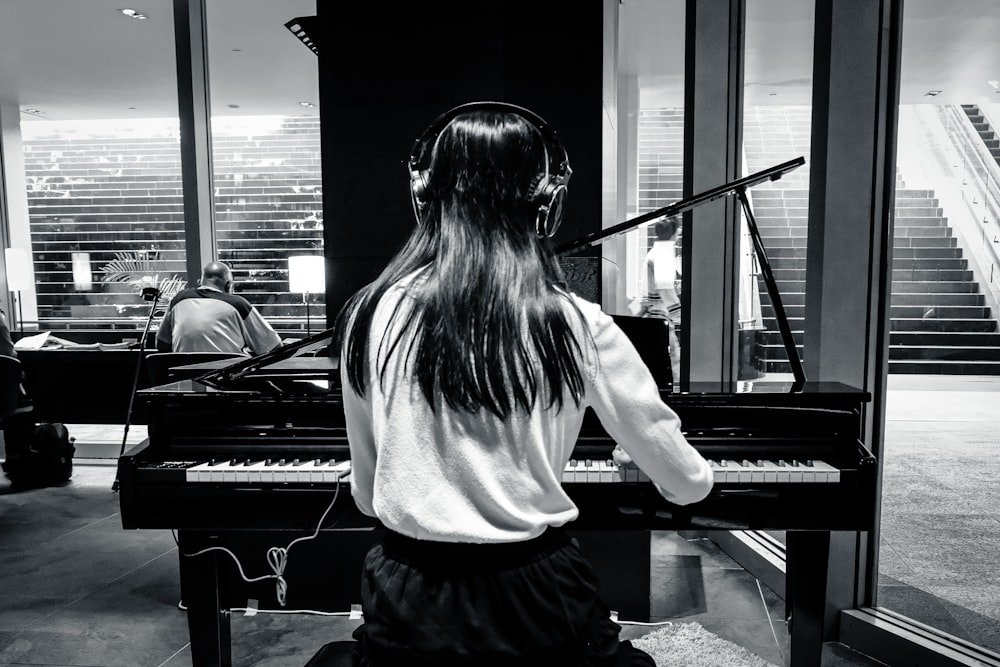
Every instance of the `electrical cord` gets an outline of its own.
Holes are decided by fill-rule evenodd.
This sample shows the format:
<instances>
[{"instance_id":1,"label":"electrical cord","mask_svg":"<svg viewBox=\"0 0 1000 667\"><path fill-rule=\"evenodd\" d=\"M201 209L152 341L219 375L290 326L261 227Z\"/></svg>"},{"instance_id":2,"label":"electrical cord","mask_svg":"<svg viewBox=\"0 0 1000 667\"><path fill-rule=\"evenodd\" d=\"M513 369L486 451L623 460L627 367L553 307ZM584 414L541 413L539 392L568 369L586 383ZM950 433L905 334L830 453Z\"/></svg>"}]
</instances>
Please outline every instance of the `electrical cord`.
<instances>
[{"instance_id":1,"label":"electrical cord","mask_svg":"<svg viewBox=\"0 0 1000 667\"><path fill-rule=\"evenodd\" d=\"M215 551L220 551L229 555L235 563L240 576L246 583L253 583L269 579L275 579L277 601L281 607L285 607L287 596L287 582L283 576L288 562L288 555L292 547L298 543L315 539L318 535L328 515L334 506L339 496L342 476L337 481L333 498L322 515L317 524L315 531L310 535L297 538L284 547L272 547L267 550L266 557L269 565L274 573L252 578L247 576L238 557L227 548L212 546L193 553L185 553L181 548L175 530L171 529L171 533L181 555L188 557L194 557Z\"/></svg>"}]
</instances>

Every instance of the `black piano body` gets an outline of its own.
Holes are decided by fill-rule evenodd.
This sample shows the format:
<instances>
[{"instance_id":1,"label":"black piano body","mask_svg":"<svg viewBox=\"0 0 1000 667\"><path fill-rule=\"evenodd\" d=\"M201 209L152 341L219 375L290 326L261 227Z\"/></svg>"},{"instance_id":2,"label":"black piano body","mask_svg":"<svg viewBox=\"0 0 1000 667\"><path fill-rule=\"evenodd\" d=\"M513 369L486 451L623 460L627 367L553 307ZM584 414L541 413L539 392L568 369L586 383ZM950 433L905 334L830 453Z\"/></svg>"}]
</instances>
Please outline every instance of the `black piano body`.
<instances>
[{"instance_id":1,"label":"black piano body","mask_svg":"<svg viewBox=\"0 0 1000 667\"><path fill-rule=\"evenodd\" d=\"M349 494L349 481L306 481L300 467L350 460L338 385L329 358L303 363L320 369L311 376L292 374L276 384L279 371L245 389L223 390L189 380L139 391L137 405L149 427L149 440L126 453L119 461L120 500L123 527L133 529L175 528L182 552L191 553L216 545L239 553L249 577L269 574L264 557L267 549L313 533L326 512L318 539L296 545L289 559L287 608L343 611L359 601L360 569L365 552L378 538L378 525L357 511ZM815 571L826 571L824 544L831 530L871 531L876 484L875 459L860 440L866 393L839 384L807 383L791 393L787 384L741 383L735 387L695 386L692 391L662 395L679 415L690 442L711 461L739 463L794 462L806 468L818 461L837 469L836 481L795 482L758 478L718 483L710 496L696 505L680 507L665 501L648 481L563 481L581 516L570 525L605 585L607 602L625 618L645 621L649 616L650 530L788 530L788 569L798 568L798 584L789 586L788 613L806 618L825 598ZM182 597L188 606L194 664L229 664L229 609L247 606L247 599L259 600L261 608L278 609L273 582L243 583L229 557L215 551L194 558L181 557ZM573 457L577 462L610 460L614 445L594 415L588 412ZM243 479L241 467L251 463L293 471L280 482ZM811 664L808 656L820 649L815 628L793 644L797 664ZM200 465L229 471L227 481L193 481L191 469Z\"/></svg>"}]
</instances>

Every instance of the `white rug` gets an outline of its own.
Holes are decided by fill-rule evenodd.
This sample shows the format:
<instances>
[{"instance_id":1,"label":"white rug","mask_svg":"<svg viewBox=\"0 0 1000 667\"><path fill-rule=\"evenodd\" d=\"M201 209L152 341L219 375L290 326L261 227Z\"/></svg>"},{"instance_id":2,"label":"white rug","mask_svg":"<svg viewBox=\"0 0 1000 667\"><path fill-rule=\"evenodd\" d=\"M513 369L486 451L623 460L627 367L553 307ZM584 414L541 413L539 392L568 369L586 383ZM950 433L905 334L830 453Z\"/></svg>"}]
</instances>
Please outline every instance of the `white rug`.
<instances>
[{"instance_id":1,"label":"white rug","mask_svg":"<svg viewBox=\"0 0 1000 667\"><path fill-rule=\"evenodd\" d=\"M669 625L631 641L634 646L648 653L656 663L657 667L775 667L774 665L746 649L705 630L700 624L692 622Z\"/></svg>"}]
</instances>

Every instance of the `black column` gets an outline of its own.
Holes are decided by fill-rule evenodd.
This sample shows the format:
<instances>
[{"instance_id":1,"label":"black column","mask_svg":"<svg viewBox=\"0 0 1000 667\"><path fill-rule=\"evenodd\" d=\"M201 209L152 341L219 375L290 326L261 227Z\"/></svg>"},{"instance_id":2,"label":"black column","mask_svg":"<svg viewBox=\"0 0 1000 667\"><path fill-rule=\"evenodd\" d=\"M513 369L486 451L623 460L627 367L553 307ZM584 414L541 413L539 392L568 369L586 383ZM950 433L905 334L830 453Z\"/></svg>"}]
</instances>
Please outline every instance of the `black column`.
<instances>
[{"instance_id":1,"label":"black column","mask_svg":"<svg viewBox=\"0 0 1000 667\"><path fill-rule=\"evenodd\" d=\"M686 12L684 171L684 196L688 197L736 179L741 175L744 22L745 18L745 0L687 0ZM738 265L740 233L739 204L733 196L698 207L684 214L683 259L684 290L681 296L685 323L681 332L682 363L681 388L688 382L728 382L736 379L738 353L737 334Z\"/></svg>"},{"instance_id":2,"label":"black column","mask_svg":"<svg viewBox=\"0 0 1000 667\"><path fill-rule=\"evenodd\" d=\"M902 1L898 0L817 0L814 66L810 184L803 363L810 381L837 381L871 392L874 399L864 414L862 439L881 461L888 354L897 114L899 90ZM836 639L837 610L872 603L877 533L833 533L830 542L826 616L821 619L825 640ZM871 507L877 524L878 506Z\"/></svg>"},{"instance_id":3,"label":"black column","mask_svg":"<svg viewBox=\"0 0 1000 667\"><path fill-rule=\"evenodd\" d=\"M565 221L554 241L555 246L601 228L602 4L554 0L539 2L524 0L478 3L439 0L430 2L390 5L366 3L318 3L322 42L319 56L324 198L324 238L327 267L327 317L329 326L348 297L376 276L409 235L413 226L406 163L413 141L437 115L458 104L478 100L500 100L529 107L554 127L566 146L574 169Z\"/></svg>"}]
</instances>

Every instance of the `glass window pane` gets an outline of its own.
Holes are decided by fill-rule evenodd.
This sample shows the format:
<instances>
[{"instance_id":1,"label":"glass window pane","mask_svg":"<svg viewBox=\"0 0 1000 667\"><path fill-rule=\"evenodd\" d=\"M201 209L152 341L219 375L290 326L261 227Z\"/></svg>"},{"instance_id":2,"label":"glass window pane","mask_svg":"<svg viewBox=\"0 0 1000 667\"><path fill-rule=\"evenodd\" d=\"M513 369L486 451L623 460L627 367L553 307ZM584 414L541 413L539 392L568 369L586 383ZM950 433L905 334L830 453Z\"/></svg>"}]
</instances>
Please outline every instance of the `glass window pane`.
<instances>
[{"instance_id":1,"label":"glass window pane","mask_svg":"<svg viewBox=\"0 0 1000 667\"><path fill-rule=\"evenodd\" d=\"M283 336L286 332L325 329L325 284L321 275L313 283L311 292L290 292L289 258L304 255L323 257L323 231L317 54L285 25L294 19L316 15L315 0L302 0L258 4L253 12L243 11L241 0L213 0L208 6L209 53L216 224L218 257L233 268L235 292L248 299Z\"/></svg>"},{"instance_id":2,"label":"glass window pane","mask_svg":"<svg viewBox=\"0 0 1000 667\"><path fill-rule=\"evenodd\" d=\"M142 329L150 307L139 294L143 286L169 286L185 278L172 14L168 9L142 20L126 16L114 8L39 0L5 5L0 37L20 54L21 74L11 81L5 68L0 86L19 100L21 121L19 131L4 131L5 152L22 149L28 215L10 217L10 247L30 258L31 271L17 311L31 328L56 329ZM37 32L23 27L43 25L59 39L39 39ZM108 63L127 63L131 66L109 69Z\"/></svg>"},{"instance_id":3,"label":"glass window pane","mask_svg":"<svg viewBox=\"0 0 1000 667\"><path fill-rule=\"evenodd\" d=\"M743 172L746 176L801 156L806 158L806 164L784 175L781 179L756 185L747 194L800 359L804 329L805 282L808 201L814 19L814 4L785 0L748 0L746 24L746 60L744 76ZM741 251L739 316L740 330L740 379L769 382L791 380L791 371L775 317L749 233L749 228L744 218Z\"/></svg>"},{"instance_id":4,"label":"glass window pane","mask_svg":"<svg viewBox=\"0 0 1000 667\"><path fill-rule=\"evenodd\" d=\"M619 209L626 220L673 203L682 197L684 117L684 36L685 22L684 1L646 0L621 4L619 22L619 71L618 75L619 127L619 167L627 176L618 182L626 187L617 194L624 202ZM679 306L681 237L679 224L664 220L661 224L646 223L624 236L624 261L619 266L626 304L624 314L665 319L670 322L670 355L675 379L679 377L680 349L678 344L681 315Z\"/></svg>"},{"instance_id":5,"label":"glass window pane","mask_svg":"<svg viewBox=\"0 0 1000 667\"><path fill-rule=\"evenodd\" d=\"M996 161L1000 114L997 107L996 32L1000 9L995 3L970 0L942 3L931 0L908 0L904 5L893 250L888 391L886 405L877 605L1000 653L1000 593L995 564L1000 538L1000 515L995 491L1000 473L1000 458L997 444L1000 335L997 331L1000 291L1000 169Z\"/></svg>"}]
</instances>

